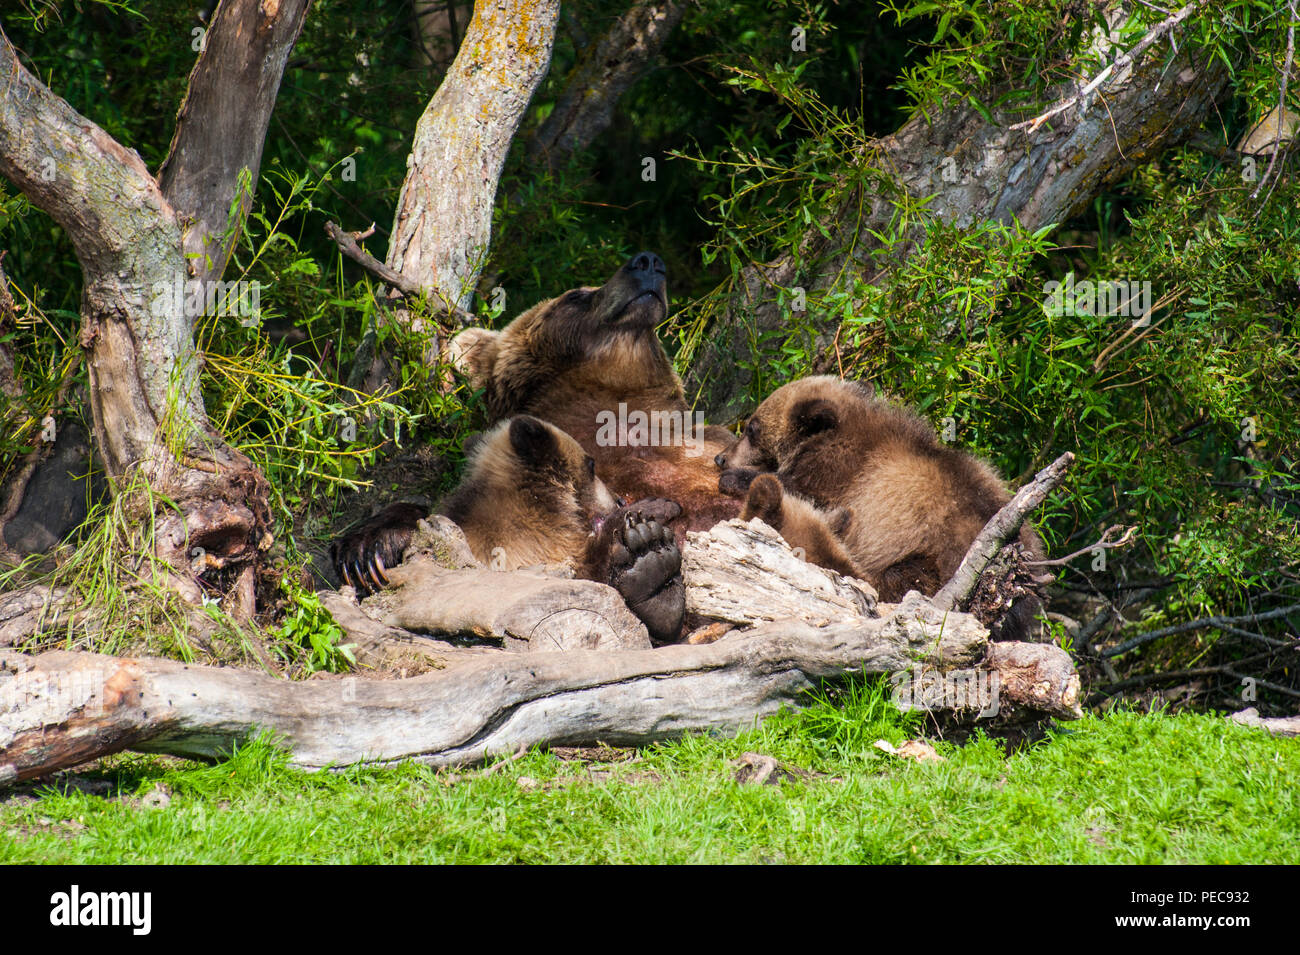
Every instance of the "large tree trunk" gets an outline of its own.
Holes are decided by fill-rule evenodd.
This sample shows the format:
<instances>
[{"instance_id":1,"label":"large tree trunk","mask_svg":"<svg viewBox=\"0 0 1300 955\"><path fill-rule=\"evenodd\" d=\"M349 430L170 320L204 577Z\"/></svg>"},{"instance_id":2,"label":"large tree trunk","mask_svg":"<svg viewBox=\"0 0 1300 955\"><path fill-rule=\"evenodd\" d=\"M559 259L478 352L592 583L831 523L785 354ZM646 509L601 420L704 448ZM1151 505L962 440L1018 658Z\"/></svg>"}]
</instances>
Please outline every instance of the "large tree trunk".
<instances>
[{"instance_id":1,"label":"large tree trunk","mask_svg":"<svg viewBox=\"0 0 1300 955\"><path fill-rule=\"evenodd\" d=\"M1112 71L1106 80L1085 93L1085 82L1059 87L1054 91L1061 101L1078 100L1042 124L1013 125L1026 116L995 109L991 122L965 101L919 113L861 157L861 161L889 173L895 185L915 200L931 197L925 213L960 227L982 220L1017 221L1028 231L1062 221L1084 209L1101 190L1190 136L1201 126L1228 85L1228 71L1220 61L1199 59L1190 43L1177 45L1180 52L1168 60L1160 43ZM749 413L741 401L749 378L741 366L755 357L753 344L761 334L781 327L787 319L776 292L800 286L811 294L861 280L878 285L890 275L870 255L881 247L871 232L887 234L898 205L885 195L846 195L832 219L809 230L797 254L784 253L770 263L749 265L735 286L724 314L708 333L698 355L684 355L688 389L719 423L735 420ZM973 95L984 103L997 102L1005 87L976 90ZM833 336L839 315L827 314L820 325L828 341ZM909 234L899 259L923 236L919 223ZM1122 51L1103 44L1109 56L1120 58Z\"/></svg>"},{"instance_id":2,"label":"large tree trunk","mask_svg":"<svg viewBox=\"0 0 1300 955\"><path fill-rule=\"evenodd\" d=\"M157 174L164 196L180 212L184 229L184 248L193 277L201 283L220 278L247 213L256 186L265 136L287 60L302 28L310 0L283 0L277 4L258 0L223 0L213 15L201 53L190 76L168 156ZM248 186L241 190L241 176Z\"/></svg>"},{"instance_id":3,"label":"large tree trunk","mask_svg":"<svg viewBox=\"0 0 1300 955\"><path fill-rule=\"evenodd\" d=\"M647 70L682 17L686 4L671 0L640 0L612 23L598 41L580 52L577 62L566 80L564 90L550 113L529 142L529 155L554 169L563 166L574 153L586 147L611 124L614 106L629 87Z\"/></svg>"},{"instance_id":4,"label":"large tree trunk","mask_svg":"<svg viewBox=\"0 0 1300 955\"><path fill-rule=\"evenodd\" d=\"M117 494L143 479L154 502L155 551L172 569L170 586L195 604L203 595L187 566L199 547L207 566L221 569L235 615L247 615L254 610L254 572L270 539L269 491L264 478L246 457L228 446L207 420L199 389L200 358L195 350L183 286L188 274L183 222L192 222L191 242L202 244L223 230L240 169L255 175L270 106L287 51L300 26L306 3L290 3L281 8L229 0L220 7L209 37L211 45L199 58L168 164L168 182L187 205L177 209L134 151L127 149L45 87L23 67L7 37L0 31L0 75L5 76L6 96L0 103L0 172L65 229L72 241L84 274L81 342L88 366L95 441L103 468ZM229 108L232 87L255 93L254 121L237 138L210 126L198 110ZM240 36L271 57L250 86L247 61L218 61L239 46ZM196 271L204 277L218 276L228 245L219 256Z\"/></svg>"},{"instance_id":5,"label":"large tree trunk","mask_svg":"<svg viewBox=\"0 0 1300 955\"><path fill-rule=\"evenodd\" d=\"M469 307L489 243L492 212L499 176L511 143L531 97L548 70L559 7L559 0L479 0L455 61L418 122L409 160L409 171L400 194L386 265L425 289L432 300L448 310Z\"/></svg>"}]
</instances>

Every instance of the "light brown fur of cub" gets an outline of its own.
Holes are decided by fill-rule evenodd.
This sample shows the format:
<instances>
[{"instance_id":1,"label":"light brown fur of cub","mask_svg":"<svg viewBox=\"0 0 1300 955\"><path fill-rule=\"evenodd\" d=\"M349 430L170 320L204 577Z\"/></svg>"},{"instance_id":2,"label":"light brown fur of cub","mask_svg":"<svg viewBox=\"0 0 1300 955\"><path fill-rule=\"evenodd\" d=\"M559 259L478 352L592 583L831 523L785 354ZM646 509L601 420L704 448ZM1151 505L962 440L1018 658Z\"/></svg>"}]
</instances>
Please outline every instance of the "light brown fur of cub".
<instances>
[{"instance_id":1,"label":"light brown fur of cub","mask_svg":"<svg viewBox=\"0 0 1300 955\"><path fill-rule=\"evenodd\" d=\"M886 601L898 601L910 588L931 595L950 579L977 534L1010 496L999 477L988 465L968 453L940 445L929 423L914 413L874 397L870 387L828 376L805 378L779 388L755 410L739 443L717 459L718 466L775 472L784 488L822 508L846 507L852 517L842 537L854 564ZM1035 560L1044 553L1038 535L1026 525L1019 542Z\"/></svg>"},{"instance_id":2,"label":"light brown fur of cub","mask_svg":"<svg viewBox=\"0 0 1300 955\"><path fill-rule=\"evenodd\" d=\"M776 476L769 474L760 474L751 485L740 517L747 521L757 517L774 529L807 561L847 576L866 579L839 536L851 522L850 514L842 509L827 513L816 507L808 501L784 490Z\"/></svg>"}]
</instances>

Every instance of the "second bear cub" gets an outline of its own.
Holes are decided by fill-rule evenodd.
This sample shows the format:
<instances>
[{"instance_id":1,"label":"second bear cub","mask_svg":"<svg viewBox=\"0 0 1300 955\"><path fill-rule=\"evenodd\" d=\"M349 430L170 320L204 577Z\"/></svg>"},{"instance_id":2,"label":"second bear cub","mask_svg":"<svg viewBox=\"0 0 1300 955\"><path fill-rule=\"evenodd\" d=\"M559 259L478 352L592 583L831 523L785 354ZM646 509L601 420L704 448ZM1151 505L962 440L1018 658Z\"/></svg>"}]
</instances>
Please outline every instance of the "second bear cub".
<instances>
[{"instance_id":1,"label":"second bear cub","mask_svg":"<svg viewBox=\"0 0 1300 955\"><path fill-rule=\"evenodd\" d=\"M657 643L678 640L685 609L680 554L666 523L680 514L678 505L664 500L644 500L628 508L612 495L596 474L594 461L568 434L532 416L515 416L485 433L468 457L464 479L438 509L461 528L476 559L498 570L515 570L541 564L568 564L578 576L614 586ZM331 552L340 577L363 594L386 584L383 570L400 562L424 509L398 503L377 514L335 543Z\"/></svg>"},{"instance_id":2,"label":"second bear cub","mask_svg":"<svg viewBox=\"0 0 1300 955\"><path fill-rule=\"evenodd\" d=\"M950 579L978 532L1011 496L991 467L969 454L940 444L928 422L914 413L876 398L869 386L818 375L790 383L774 391L751 416L740 443L716 457L723 489L735 493L753 484L755 472L775 472L785 490L804 497L820 508L845 508L851 516L839 533L860 575L876 587L882 600L896 602L911 588L931 596ZM1044 552L1039 537L1027 524L1021 530L1020 545L1033 560Z\"/></svg>"}]
</instances>

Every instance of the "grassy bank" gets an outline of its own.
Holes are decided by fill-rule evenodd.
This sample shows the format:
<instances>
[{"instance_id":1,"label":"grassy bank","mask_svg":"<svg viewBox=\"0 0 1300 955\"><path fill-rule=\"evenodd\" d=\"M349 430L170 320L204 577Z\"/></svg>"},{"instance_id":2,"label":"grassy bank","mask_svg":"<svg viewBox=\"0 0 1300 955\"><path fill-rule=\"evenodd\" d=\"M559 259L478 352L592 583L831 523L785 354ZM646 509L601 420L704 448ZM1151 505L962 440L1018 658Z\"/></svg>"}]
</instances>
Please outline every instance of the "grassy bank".
<instances>
[{"instance_id":1,"label":"grassy bank","mask_svg":"<svg viewBox=\"0 0 1300 955\"><path fill-rule=\"evenodd\" d=\"M799 714L781 716L734 739L696 737L636 752L531 753L488 771L435 772L418 766L314 774L289 769L277 749L261 741L246 746L229 761L210 766L127 755L60 784L0 796L0 862L266 862L781 862L1278 863L1300 859L1300 741L1273 738L1208 715L1119 712L1070 724L1008 754L999 741L977 737L961 747L938 743L943 762L920 762L886 754L872 745L880 738L898 744L924 731L901 718L878 689L865 685ZM740 784L735 760L747 751L767 754L803 771L777 785Z\"/></svg>"}]
</instances>

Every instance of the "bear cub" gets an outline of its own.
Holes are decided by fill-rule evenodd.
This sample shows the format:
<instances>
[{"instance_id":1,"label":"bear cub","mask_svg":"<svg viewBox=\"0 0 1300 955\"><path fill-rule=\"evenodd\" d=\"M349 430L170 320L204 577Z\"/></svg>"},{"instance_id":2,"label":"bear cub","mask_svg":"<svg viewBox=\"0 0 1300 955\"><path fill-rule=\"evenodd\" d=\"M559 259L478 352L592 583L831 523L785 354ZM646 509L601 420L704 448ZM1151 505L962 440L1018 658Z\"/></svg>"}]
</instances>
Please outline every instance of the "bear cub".
<instances>
[{"instance_id":1,"label":"bear cub","mask_svg":"<svg viewBox=\"0 0 1300 955\"><path fill-rule=\"evenodd\" d=\"M845 508L848 519L830 517L858 575L875 586L882 601L897 602L912 588L931 596L949 580L982 527L1011 497L1002 481L988 465L968 453L941 445L928 422L916 414L875 397L871 386L817 375L790 383L775 390L753 413L738 444L715 458L724 492L758 494L758 501L747 500L746 511L795 506L776 504L775 489L757 475L773 473L783 489L822 509ZM1010 610L990 627L1002 640L1028 634L1038 602L1035 594L1020 592ZM1018 543L1028 559L1041 559L1044 550L1036 532L1025 524Z\"/></svg>"},{"instance_id":2,"label":"bear cub","mask_svg":"<svg viewBox=\"0 0 1300 955\"><path fill-rule=\"evenodd\" d=\"M678 640L685 612L680 552L666 523L680 515L680 508L670 500L643 500L629 507L613 496L595 472L595 462L567 433L535 417L520 415L502 422L482 436L469 454L463 480L437 510L461 528L476 559L501 570L515 570L541 564L569 564L577 576L612 585L645 625L655 643ZM400 562L418 521L427 515L425 509L409 504L395 504L373 516L331 545L331 557L340 577L363 595L388 584L383 570Z\"/></svg>"}]
</instances>

